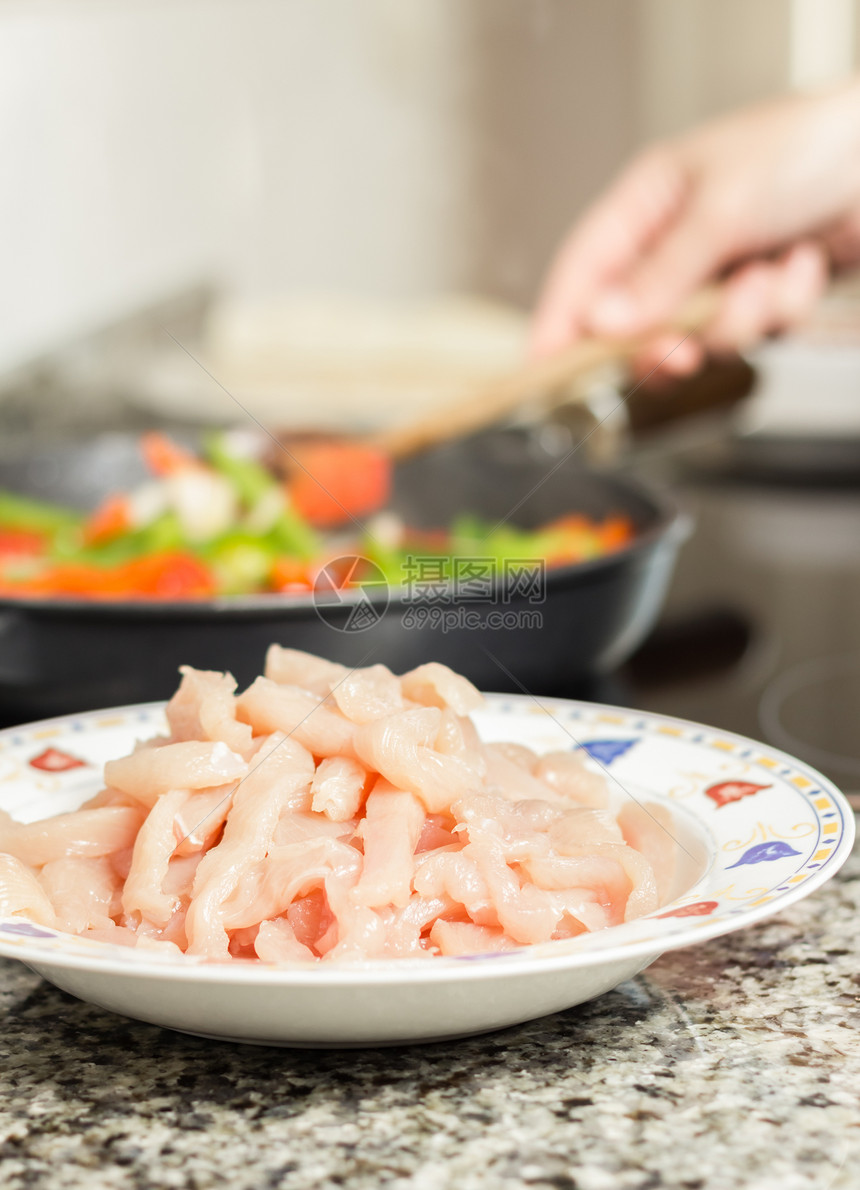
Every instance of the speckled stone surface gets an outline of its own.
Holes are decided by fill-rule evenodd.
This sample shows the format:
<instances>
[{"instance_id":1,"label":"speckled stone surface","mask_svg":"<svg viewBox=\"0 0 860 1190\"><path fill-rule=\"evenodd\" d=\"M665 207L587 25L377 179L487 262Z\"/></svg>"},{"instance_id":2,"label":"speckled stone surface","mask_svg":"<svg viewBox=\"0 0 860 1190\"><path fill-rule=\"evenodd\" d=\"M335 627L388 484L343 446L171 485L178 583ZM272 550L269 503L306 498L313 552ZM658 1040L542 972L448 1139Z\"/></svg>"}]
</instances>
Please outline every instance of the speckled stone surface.
<instances>
[{"instance_id":1,"label":"speckled stone surface","mask_svg":"<svg viewBox=\"0 0 860 1190\"><path fill-rule=\"evenodd\" d=\"M591 1004L491 1036L427 1047L341 1052L258 1048L198 1040L128 1021L71 999L14 962L0 962L0 1186L12 1188L192 1187L397 1188L436 1190L524 1186L557 1190L650 1190L657 1187L775 1190L847 1190L860 1182L860 859L856 854L834 882L778 919L721 940L666 956L633 981Z\"/></svg>"}]
</instances>

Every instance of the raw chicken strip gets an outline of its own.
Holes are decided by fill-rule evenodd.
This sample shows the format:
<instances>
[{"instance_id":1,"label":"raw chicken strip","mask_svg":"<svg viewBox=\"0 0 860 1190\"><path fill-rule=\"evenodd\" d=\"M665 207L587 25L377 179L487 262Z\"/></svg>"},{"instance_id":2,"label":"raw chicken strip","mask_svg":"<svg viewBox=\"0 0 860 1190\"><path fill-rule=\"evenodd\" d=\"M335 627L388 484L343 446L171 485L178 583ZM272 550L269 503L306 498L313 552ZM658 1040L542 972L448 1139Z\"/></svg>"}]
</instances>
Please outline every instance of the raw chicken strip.
<instances>
[{"instance_id":1,"label":"raw chicken strip","mask_svg":"<svg viewBox=\"0 0 860 1190\"><path fill-rule=\"evenodd\" d=\"M629 878L631 886L624 913L624 920L630 920L654 911L661 904L657 889L657 884L652 866L642 854L622 842L599 842L589 841L580 843L558 842L558 850L565 855L593 858L604 857L616 860L623 868Z\"/></svg>"},{"instance_id":2,"label":"raw chicken strip","mask_svg":"<svg viewBox=\"0 0 860 1190\"><path fill-rule=\"evenodd\" d=\"M352 723L365 724L405 709L400 680L385 666L377 665L363 669L357 669L346 675L332 690L332 697L340 710Z\"/></svg>"},{"instance_id":3,"label":"raw chicken strip","mask_svg":"<svg viewBox=\"0 0 860 1190\"><path fill-rule=\"evenodd\" d=\"M434 744L435 750L441 754L459 757L475 772L476 776L483 778L486 774L487 766L485 751L475 734L471 721L455 715L448 707L442 710L439 729Z\"/></svg>"},{"instance_id":4,"label":"raw chicken strip","mask_svg":"<svg viewBox=\"0 0 860 1190\"><path fill-rule=\"evenodd\" d=\"M651 802L638 804L630 799L618 813L618 824L628 848L640 853L649 863L655 877L658 902L667 898L673 884L678 846L672 832L671 816L666 808Z\"/></svg>"},{"instance_id":5,"label":"raw chicken strip","mask_svg":"<svg viewBox=\"0 0 860 1190\"><path fill-rule=\"evenodd\" d=\"M327 961L354 961L383 956L386 943L386 925L381 915L368 907L358 904L353 895L358 873L339 871L331 873L326 879L325 888L328 903L335 920L334 928L330 928L328 936L320 940L318 947Z\"/></svg>"},{"instance_id":6,"label":"raw chicken strip","mask_svg":"<svg viewBox=\"0 0 860 1190\"><path fill-rule=\"evenodd\" d=\"M485 746L487 785L491 791L501 797L517 802L527 799L563 804L566 799L563 794L524 770L522 766L511 759L493 743Z\"/></svg>"},{"instance_id":7,"label":"raw chicken strip","mask_svg":"<svg viewBox=\"0 0 860 1190\"><path fill-rule=\"evenodd\" d=\"M265 662L264 673L265 677L279 684L295 685L311 691L321 696L329 694L333 686L344 678L350 672L345 666L302 651L273 644L268 649Z\"/></svg>"},{"instance_id":8,"label":"raw chicken strip","mask_svg":"<svg viewBox=\"0 0 860 1190\"><path fill-rule=\"evenodd\" d=\"M41 925L52 927L57 927L57 918L51 902L31 869L14 856L0 852L0 915L7 917L23 916Z\"/></svg>"},{"instance_id":9,"label":"raw chicken strip","mask_svg":"<svg viewBox=\"0 0 860 1190\"><path fill-rule=\"evenodd\" d=\"M466 715L482 706L484 702L483 695L465 678L440 663L430 662L404 674L400 681L404 697L427 706L450 708L456 715Z\"/></svg>"},{"instance_id":10,"label":"raw chicken strip","mask_svg":"<svg viewBox=\"0 0 860 1190\"><path fill-rule=\"evenodd\" d=\"M501 927L514 940L523 944L531 944L550 940L565 911L550 894L530 884L521 885L517 875L507 864L498 841L483 837L479 843L470 843L465 852L476 861L478 869L486 884Z\"/></svg>"},{"instance_id":11,"label":"raw chicken strip","mask_svg":"<svg viewBox=\"0 0 860 1190\"><path fill-rule=\"evenodd\" d=\"M384 958L428 958L432 956L432 948L423 941L422 934L444 913L451 914L458 908L446 898L427 898L413 894L404 907L389 913L386 922L386 938Z\"/></svg>"},{"instance_id":12,"label":"raw chicken strip","mask_svg":"<svg viewBox=\"0 0 860 1190\"><path fill-rule=\"evenodd\" d=\"M79 808L81 810L101 808L107 806L130 806L140 810L140 803L130 795L115 789L104 788L91 798L85 801Z\"/></svg>"},{"instance_id":13,"label":"raw chicken strip","mask_svg":"<svg viewBox=\"0 0 860 1190\"><path fill-rule=\"evenodd\" d=\"M353 744L354 725L335 708L314 694L297 686L278 684L266 678L258 678L238 700L238 716L242 721L250 723L256 733L282 732L292 737L316 756L355 756Z\"/></svg>"},{"instance_id":14,"label":"raw chicken strip","mask_svg":"<svg viewBox=\"0 0 860 1190\"><path fill-rule=\"evenodd\" d=\"M588 769L579 753L568 751L554 751L541 756L534 770L535 776L567 799L587 807L596 808L605 808L609 802L609 795L606 781L603 776Z\"/></svg>"},{"instance_id":15,"label":"raw chicken strip","mask_svg":"<svg viewBox=\"0 0 860 1190\"><path fill-rule=\"evenodd\" d=\"M413 858L425 818L424 806L412 793L401 791L380 778L368 795L362 829L364 860L361 876L354 892L355 902L370 908L378 908L387 905L402 907L408 902L412 891L411 884L414 865Z\"/></svg>"},{"instance_id":16,"label":"raw chicken strip","mask_svg":"<svg viewBox=\"0 0 860 1190\"><path fill-rule=\"evenodd\" d=\"M470 838L492 837L499 845L507 862L517 862L536 854L545 854L549 849L548 831L563 814L556 805L538 800L511 802L501 801L490 794L479 794L459 800L453 808L454 813Z\"/></svg>"},{"instance_id":17,"label":"raw chicken strip","mask_svg":"<svg viewBox=\"0 0 860 1190\"><path fill-rule=\"evenodd\" d=\"M189 901L197 868L203 857L201 851L191 855L183 856L175 855L170 861L166 875L163 882L163 892L169 896L185 902Z\"/></svg>"},{"instance_id":18,"label":"raw chicken strip","mask_svg":"<svg viewBox=\"0 0 860 1190\"><path fill-rule=\"evenodd\" d=\"M313 961L317 958L313 951L299 942L292 927L286 918L261 922L254 944L255 953L262 960L270 962Z\"/></svg>"},{"instance_id":19,"label":"raw chicken strip","mask_svg":"<svg viewBox=\"0 0 860 1190\"><path fill-rule=\"evenodd\" d=\"M463 907L473 922L483 925L497 926L498 918L487 883L474 857L466 852L443 851L423 855L417 865L413 881L416 892L427 898L444 898Z\"/></svg>"},{"instance_id":20,"label":"raw chicken strip","mask_svg":"<svg viewBox=\"0 0 860 1190\"><path fill-rule=\"evenodd\" d=\"M162 796L150 812L140 829L134 848L131 867L122 893L122 908L127 915L137 914L157 925L165 926L180 905L180 897L168 895L163 888L171 857L183 836L177 834L177 818L192 796L188 790L174 790Z\"/></svg>"},{"instance_id":21,"label":"raw chicken strip","mask_svg":"<svg viewBox=\"0 0 860 1190\"><path fill-rule=\"evenodd\" d=\"M551 846L563 854L579 854L581 848L594 844L607 843L623 843L624 839L615 817L609 811L578 808L567 811L550 825L549 838ZM572 847L574 851L568 851L567 847Z\"/></svg>"},{"instance_id":22,"label":"raw chicken strip","mask_svg":"<svg viewBox=\"0 0 860 1190\"><path fill-rule=\"evenodd\" d=\"M355 849L328 837L312 842L271 847L265 859L244 874L234 893L224 907L224 924L231 930L244 928L262 920L275 918L285 913L295 899L305 897L316 888L324 887L328 878L334 874L346 879L352 887L361 869L361 856Z\"/></svg>"},{"instance_id":23,"label":"raw chicken strip","mask_svg":"<svg viewBox=\"0 0 860 1190\"><path fill-rule=\"evenodd\" d=\"M237 722L235 713L236 701L234 694L236 683L231 674L197 670L189 666L183 666L179 668L183 676L179 687L167 705L166 715L174 741L203 740L222 741L233 751L243 755L251 745L252 733L249 725Z\"/></svg>"},{"instance_id":24,"label":"raw chicken strip","mask_svg":"<svg viewBox=\"0 0 860 1190\"><path fill-rule=\"evenodd\" d=\"M49 862L70 856L91 857L107 855L132 845L145 815L138 807L110 806L96 809L74 811L26 824L17 823L0 810L0 850L14 855L24 863L32 867L39 867Z\"/></svg>"},{"instance_id":25,"label":"raw chicken strip","mask_svg":"<svg viewBox=\"0 0 860 1190\"><path fill-rule=\"evenodd\" d=\"M112 918L120 909L120 882L108 858L86 859L71 857L52 861L44 866L39 877L40 884L53 904L58 907L58 927L74 933L83 933L89 929L110 929L114 924Z\"/></svg>"},{"instance_id":26,"label":"raw chicken strip","mask_svg":"<svg viewBox=\"0 0 860 1190\"><path fill-rule=\"evenodd\" d=\"M183 952L179 945L166 939L156 939L145 934L137 933L135 945L136 949L171 955L181 956Z\"/></svg>"},{"instance_id":27,"label":"raw chicken strip","mask_svg":"<svg viewBox=\"0 0 860 1190\"><path fill-rule=\"evenodd\" d=\"M319 762L311 787L312 811L323 814L332 821L346 821L355 817L363 804L364 792L368 777L367 770L356 760L346 757L327 757Z\"/></svg>"},{"instance_id":28,"label":"raw chicken strip","mask_svg":"<svg viewBox=\"0 0 860 1190\"><path fill-rule=\"evenodd\" d=\"M211 788L189 792L186 800L178 805L175 822L176 856L189 856L208 848L220 831L231 807L233 794L238 786L237 782Z\"/></svg>"},{"instance_id":29,"label":"raw chicken strip","mask_svg":"<svg viewBox=\"0 0 860 1190\"><path fill-rule=\"evenodd\" d=\"M113 945L117 945L134 948L141 944L142 938L134 931L123 926L112 925L110 928L89 930L86 935L89 940L103 942Z\"/></svg>"},{"instance_id":30,"label":"raw chicken strip","mask_svg":"<svg viewBox=\"0 0 860 1190\"><path fill-rule=\"evenodd\" d=\"M219 785L243 778L248 770L246 761L221 741L187 741L165 744L156 748L139 750L126 757L105 763L105 780L107 785L132 795L144 806L151 809L158 797L174 789L200 789Z\"/></svg>"},{"instance_id":31,"label":"raw chicken strip","mask_svg":"<svg viewBox=\"0 0 860 1190\"><path fill-rule=\"evenodd\" d=\"M437 737L441 721L441 712L435 708L424 708L416 710L408 710L373 722L357 729L354 738L355 749L360 759L371 769L380 773L397 788L410 790L418 796L431 814L446 809L452 801L480 785L480 777L463 758L438 753L429 745Z\"/></svg>"},{"instance_id":32,"label":"raw chicken strip","mask_svg":"<svg viewBox=\"0 0 860 1190\"><path fill-rule=\"evenodd\" d=\"M539 760L538 754L528 747L514 742L500 741L486 746L507 760L523 769L529 773L533 773Z\"/></svg>"},{"instance_id":33,"label":"raw chicken strip","mask_svg":"<svg viewBox=\"0 0 860 1190\"><path fill-rule=\"evenodd\" d=\"M294 843L314 841L326 837L337 839L350 839L355 833L357 820L333 821L323 814L318 813L289 812L282 814L275 831L274 840L275 847Z\"/></svg>"},{"instance_id":34,"label":"raw chicken strip","mask_svg":"<svg viewBox=\"0 0 860 1190\"><path fill-rule=\"evenodd\" d=\"M475 954L504 952L518 949L517 944L505 935L502 930L479 926L469 922L450 922L439 917L430 932L430 940L444 956L454 956Z\"/></svg>"},{"instance_id":35,"label":"raw chicken strip","mask_svg":"<svg viewBox=\"0 0 860 1190\"><path fill-rule=\"evenodd\" d=\"M585 855L577 857L565 856L550 856L536 857L523 861L520 869L537 888L553 891L578 890L588 899L593 900L605 910L610 924L618 924L623 921L628 898L632 889L632 882L621 863L606 856Z\"/></svg>"},{"instance_id":36,"label":"raw chicken strip","mask_svg":"<svg viewBox=\"0 0 860 1190\"><path fill-rule=\"evenodd\" d=\"M279 818L297 790L310 785L313 774L313 757L294 739L273 735L236 791L222 840L207 853L197 869L193 889L193 897L185 922L189 953L225 959L229 953L229 941L222 919L224 903L236 888L243 875L261 861L269 850Z\"/></svg>"}]
</instances>

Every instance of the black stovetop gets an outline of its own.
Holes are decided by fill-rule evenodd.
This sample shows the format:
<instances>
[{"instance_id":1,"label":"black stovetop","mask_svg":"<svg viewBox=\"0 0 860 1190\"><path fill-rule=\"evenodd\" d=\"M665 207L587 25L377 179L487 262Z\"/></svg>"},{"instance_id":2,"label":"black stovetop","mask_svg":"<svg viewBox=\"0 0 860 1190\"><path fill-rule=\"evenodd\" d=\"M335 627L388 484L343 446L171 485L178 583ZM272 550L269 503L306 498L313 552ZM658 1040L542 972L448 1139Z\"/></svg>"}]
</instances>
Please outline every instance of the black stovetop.
<instances>
[{"instance_id":1,"label":"black stovetop","mask_svg":"<svg viewBox=\"0 0 860 1190\"><path fill-rule=\"evenodd\" d=\"M695 530L683 549L661 621L654 633L622 672L588 692L588 696L688 718L764 740L815 765L848 792L860 789L860 476L809 474L716 472L688 464L671 478L674 488L695 519Z\"/></svg>"}]
</instances>

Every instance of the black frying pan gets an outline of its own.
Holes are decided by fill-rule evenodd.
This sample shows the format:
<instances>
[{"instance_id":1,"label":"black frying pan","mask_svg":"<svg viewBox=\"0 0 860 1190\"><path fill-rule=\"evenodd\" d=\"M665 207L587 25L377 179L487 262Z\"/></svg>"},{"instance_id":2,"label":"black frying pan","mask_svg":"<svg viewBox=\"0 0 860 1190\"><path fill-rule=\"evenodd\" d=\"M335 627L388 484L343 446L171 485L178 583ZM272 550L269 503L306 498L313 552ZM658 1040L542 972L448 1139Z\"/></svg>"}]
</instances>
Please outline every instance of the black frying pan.
<instances>
[{"instance_id":1,"label":"black frying pan","mask_svg":"<svg viewBox=\"0 0 860 1190\"><path fill-rule=\"evenodd\" d=\"M369 628L346 631L354 600L320 610L310 597L255 596L196 603L103 603L0 599L0 717L7 722L166 697L175 689L177 665L230 670L242 685L260 672L266 647L275 640L353 665L383 662L399 672L431 659L441 661L466 674L481 688L549 693L618 666L645 636L657 616L686 523L671 502L627 478L583 470L575 456L558 466L522 434L497 432L428 453L399 466L392 505L417 527L442 527L464 510L492 519L505 517L518 505L513 522L530 528L572 510L598 517L617 512L629 514L638 530L634 541L615 555L547 572L543 599L522 591L503 603L499 592L487 599L454 605L438 595L411 605L398 592L373 594ZM107 490L129 486L141 476L135 437L113 434L80 445L29 453L26 459L0 461L0 486L82 507L92 506Z\"/></svg>"}]
</instances>

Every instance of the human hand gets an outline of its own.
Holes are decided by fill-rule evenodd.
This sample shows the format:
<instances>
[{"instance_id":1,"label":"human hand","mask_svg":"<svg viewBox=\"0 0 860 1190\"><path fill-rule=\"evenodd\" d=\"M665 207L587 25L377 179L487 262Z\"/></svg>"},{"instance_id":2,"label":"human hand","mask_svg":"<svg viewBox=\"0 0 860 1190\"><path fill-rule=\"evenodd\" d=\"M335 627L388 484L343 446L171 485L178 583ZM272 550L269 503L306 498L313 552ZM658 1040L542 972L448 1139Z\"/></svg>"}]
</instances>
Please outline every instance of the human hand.
<instances>
[{"instance_id":1,"label":"human hand","mask_svg":"<svg viewBox=\"0 0 860 1190\"><path fill-rule=\"evenodd\" d=\"M661 365L665 372L684 375L701 366L704 350L744 349L768 333L788 328L804 318L822 292L830 269L860 264L860 83L830 94L788 98L763 107L746 110L645 150L576 224L556 256L535 313L532 344L536 354L550 354L583 335L648 336L635 370L644 374ZM683 340L665 329L686 299L706 281L723 278L717 312L697 333Z\"/></svg>"}]
</instances>

